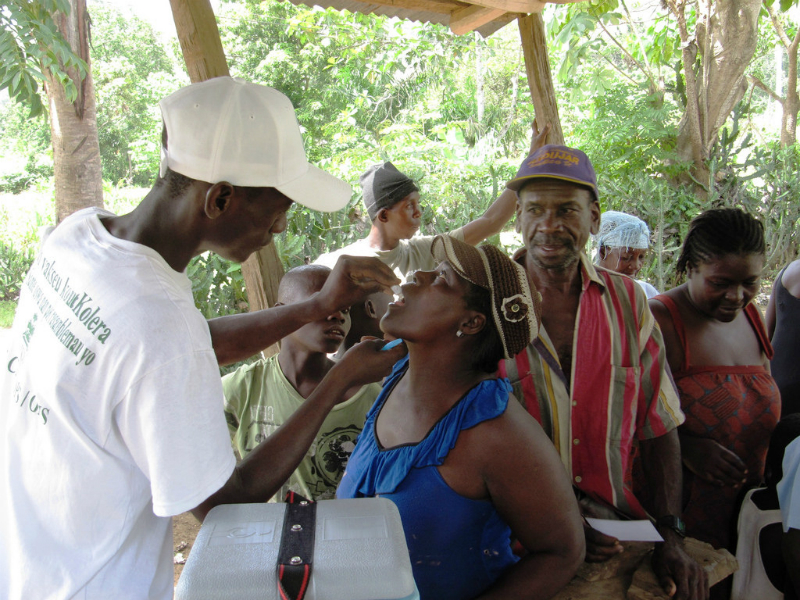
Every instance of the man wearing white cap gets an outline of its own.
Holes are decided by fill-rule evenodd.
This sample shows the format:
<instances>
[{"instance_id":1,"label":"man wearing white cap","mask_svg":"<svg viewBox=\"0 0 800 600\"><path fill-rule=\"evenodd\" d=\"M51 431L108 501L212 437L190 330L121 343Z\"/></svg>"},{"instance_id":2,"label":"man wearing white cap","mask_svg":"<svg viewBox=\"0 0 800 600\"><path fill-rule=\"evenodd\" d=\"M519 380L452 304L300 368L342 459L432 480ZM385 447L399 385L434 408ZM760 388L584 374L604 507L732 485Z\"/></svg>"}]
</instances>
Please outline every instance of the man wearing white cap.
<instances>
[{"instance_id":1,"label":"man wearing white cap","mask_svg":"<svg viewBox=\"0 0 800 600\"><path fill-rule=\"evenodd\" d=\"M647 224L636 216L617 211L606 211L601 216L601 220L598 232L592 236L597 246L597 253L595 260L598 265L612 271L626 275L632 278L642 287L648 299L656 296L659 292L654 286L647 282L636 278L643 265L650 243L650 232Z\"/></svg>"},{"instance_id":2,"label":"man wearing white cap","mask_svg":"<svg viewBox=\"0 0 800 600\"><path fill-rule=\"evenodd\" d=\"M0 381L0 597L14 599L47 598L173 598L171 516L192 509L200 519L217 503L266 501L297 466L331 407L354 385L379 379L404 352L379 352L380 343L363 344L342 359L288 423L236 466L221 406L222 390L217 365L251 355L306 323L321 318L397 281L388 268L374 259L342 260L319 293L302 303L206 322L195 308L185 269L192 256L210 250L238 262L267 243L286 226L286 211L294 201L319 210L338 210L350 199L350 186L308 164L294 112L288 98L272 89L225 77L186 87L161 102L165 136L161 174L152 190L132 213L120 217L91 208L67 218L49 237L25 281Z\"/></svg>"}]
</instances>

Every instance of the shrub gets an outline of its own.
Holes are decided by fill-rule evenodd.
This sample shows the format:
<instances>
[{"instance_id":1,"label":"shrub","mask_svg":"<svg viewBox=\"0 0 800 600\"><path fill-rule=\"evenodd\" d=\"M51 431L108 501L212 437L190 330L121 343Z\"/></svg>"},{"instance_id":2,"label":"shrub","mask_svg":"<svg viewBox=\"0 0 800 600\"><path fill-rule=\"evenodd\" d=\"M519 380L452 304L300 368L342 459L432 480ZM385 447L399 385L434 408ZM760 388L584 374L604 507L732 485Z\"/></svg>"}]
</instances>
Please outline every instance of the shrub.
<instances>
[{"instance_id":1,"label":"shrub","mask_svg":"<svg viewBox=\"0 0 800 600\"><path fill-rule=\"evenodd\" d=\"M16 308L16 303L12 301L0 301L0 329L6 329L12 326Z\"/></svg>"},{"instance_id":2,"label":"shrub","mask_svg":"<svg viewBox=\"0 0 800 600\"><path fill-rule=\"evenodd\" d=\"M13 245L0 243L0 300L9 301L17 301L24 278L33 263L34 257L34 253L32 249L22 250L17 250Z\"/></svg>"},{"instance_id":3,"label":"shrub","mask_svg":"<svg viewBox=\"0 0 800 600\"><path fill-rule=\"evenodd\" d=\"M240 265L227 260L212 252L207 252L193 258L187 267L187 275L191 281L193 294L196 306L207 319L247 311L246 297L243 278Z\"/></svg>"}]
</instances>

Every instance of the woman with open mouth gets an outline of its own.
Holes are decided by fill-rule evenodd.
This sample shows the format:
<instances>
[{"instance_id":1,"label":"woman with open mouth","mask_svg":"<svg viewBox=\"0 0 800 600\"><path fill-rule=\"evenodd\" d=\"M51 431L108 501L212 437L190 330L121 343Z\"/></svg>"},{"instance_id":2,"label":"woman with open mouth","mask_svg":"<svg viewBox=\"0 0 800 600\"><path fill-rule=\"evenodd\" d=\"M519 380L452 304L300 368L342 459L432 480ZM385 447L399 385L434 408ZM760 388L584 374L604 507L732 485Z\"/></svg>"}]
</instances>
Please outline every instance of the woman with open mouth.
<instances>
[{"instance_id":1,"label":"woman with open mouth","mask_svg":"<svg viewBox=\"0 0 800 600\"><path fill-rule=\"evenodd\" d=\"M508 379L496 377L498 361L521 352L538 333L541 297L531 288L524 270L493 246L472 247L446 236L438 236L431 247L439 265L435 271L418 271L402 289L402 297L390 304L380 326L387 335L405 340L409 354L395 366L370 413L336 494L340 498L381 496L392 499L400 510L417 585L423 600L459 600L477 598L549 598L569 582L583 559L585 544L579 512L567 475L553 446L540 427L512 395ZM520 559L511 552L512 535L528 553Z\"/></svg>"}]
</instances>

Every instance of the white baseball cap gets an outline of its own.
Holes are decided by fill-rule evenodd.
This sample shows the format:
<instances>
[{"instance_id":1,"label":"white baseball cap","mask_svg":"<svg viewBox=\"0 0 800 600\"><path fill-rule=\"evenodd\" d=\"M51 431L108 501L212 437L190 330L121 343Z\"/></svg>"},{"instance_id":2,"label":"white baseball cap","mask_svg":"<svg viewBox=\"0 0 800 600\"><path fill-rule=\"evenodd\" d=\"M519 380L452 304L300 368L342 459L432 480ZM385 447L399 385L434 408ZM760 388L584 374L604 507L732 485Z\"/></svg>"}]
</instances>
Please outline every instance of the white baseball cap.
<instances>
[{"instance_id":1,"label":"white baseball cap","mask_svg":"<svg viewBox=\"0 0 800 600\"><path fill-rule=\"evenodd\" d=\"M165 176L167 168L193 179L213 183L226 181L236 186L276 188L292 200L311 209L329 212L344 208L352 194L352 186L307 162L300 130L292 104L285 95L275 89L226 76L187 86L160 101L160 106L167 133L167 148L162 147L161 176Z\"/></svg>"}]
</instances>

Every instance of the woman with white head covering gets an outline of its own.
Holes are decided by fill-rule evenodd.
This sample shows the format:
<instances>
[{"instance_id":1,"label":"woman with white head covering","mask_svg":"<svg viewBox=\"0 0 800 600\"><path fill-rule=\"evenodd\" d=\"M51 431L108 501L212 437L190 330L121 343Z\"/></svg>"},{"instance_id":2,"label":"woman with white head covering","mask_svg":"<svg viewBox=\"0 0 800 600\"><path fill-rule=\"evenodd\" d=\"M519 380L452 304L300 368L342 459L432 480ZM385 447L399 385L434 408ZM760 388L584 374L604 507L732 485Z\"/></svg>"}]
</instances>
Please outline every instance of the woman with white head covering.
<instances>
[{"instance_id":1,"label":"woman with white head covering","mask_svg":"<svg viewBox=\"0 0 800 600\"><path fill-rule=\"evenodd\" d=\"M641 269L649 247L650 239L650 232L646 223L637 217L626 213L615 211L607 211L601 215L601 223L598 233L592 236L597 245L596 263L606 269L627 275L634 278L644 290L648 299L655 296L659 293L655 287L643 280L635 279Z\"/></svg>"}]
</instances>

